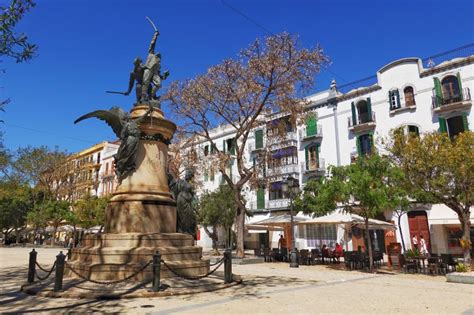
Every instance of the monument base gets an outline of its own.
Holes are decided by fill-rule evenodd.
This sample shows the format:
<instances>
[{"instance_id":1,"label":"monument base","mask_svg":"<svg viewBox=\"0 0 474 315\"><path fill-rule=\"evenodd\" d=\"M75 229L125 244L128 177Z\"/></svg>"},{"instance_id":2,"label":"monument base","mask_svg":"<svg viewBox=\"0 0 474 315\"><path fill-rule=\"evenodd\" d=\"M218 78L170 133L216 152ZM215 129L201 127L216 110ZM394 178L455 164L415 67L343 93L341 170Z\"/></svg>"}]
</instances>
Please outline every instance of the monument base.
<instances>
[{"instance_id":1,"label":"monument base","mask_svg":"<svg viewBox=\"0 0 474 315\"><path fill-rule=\"evenodd\" d=\"M157 250L161 253L161 258L174 272L184 276L197 276L206 274L209 270L209 259L202 259L202 248L194 245L194 240L191 235L176 233L130 233L112 234L88 235L84 237L81 247L72 249L71 259L66 263L65 276L80 277L71 270L72 269L82 277L93 280L120 280L126 278L140 270L152 260L154 254ZM151 265L130 279L138 281L147 281L152 279L152 267ZM162 263L160 277L165 278L177 276Z\"/></svg>"}]
</instances>

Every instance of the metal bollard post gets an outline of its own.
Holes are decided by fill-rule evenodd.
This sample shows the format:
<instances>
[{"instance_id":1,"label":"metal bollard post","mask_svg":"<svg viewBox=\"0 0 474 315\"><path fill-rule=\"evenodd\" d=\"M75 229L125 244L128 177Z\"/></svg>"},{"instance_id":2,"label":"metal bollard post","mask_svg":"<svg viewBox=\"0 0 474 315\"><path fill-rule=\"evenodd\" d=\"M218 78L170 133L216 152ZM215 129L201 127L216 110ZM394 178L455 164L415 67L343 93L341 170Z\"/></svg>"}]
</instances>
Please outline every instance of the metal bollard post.
<instances>
[{"instance_id":1,"label":"metal bollard post","mask_svg":"<svg viewBox=\"0 0 474 315\"><path fill-rule=\"evenodd\" d=\"M35 274L35 270L37 258L37 253L34 248L30 253L29 262L28 274L28 278L27 279L28 283L33 283L34 281Z\"/></svg>"},{"instance_id":2,"label":"metal bollard post","mask_svg":"<svg viewBox=\"0 0 474 315\"><path fill-rule=\"evenodd\" d=\"M154 292L158 292L160 289L160 279L161 259L161 255L158 250L157 250L155 254L153 256L153 276L152 289Z\"/></svg>"},{"instance_id":3,"label":"metal bollard post","mask_svg":"<svg viewBox=\"0 0 474 315\"><path fill-rule=\"evenodd\" d=\"M65 262L66 254L65 256L61 250L60 252L56 257L56 265L55 282L54 291L56 292L62 290L63 278Z\"/></svg>"},{"instance_id":4,"label":"metal bollard post","mask_svg":"<svg viewBox=\"0 0 474 315\"><path fill-rule=\"evenodd\" d=\"M233 279L232 278L232 252L230 248L227 248L224 253L224 279L225 283L231 283Z\"/></svg>"}]
</instances>

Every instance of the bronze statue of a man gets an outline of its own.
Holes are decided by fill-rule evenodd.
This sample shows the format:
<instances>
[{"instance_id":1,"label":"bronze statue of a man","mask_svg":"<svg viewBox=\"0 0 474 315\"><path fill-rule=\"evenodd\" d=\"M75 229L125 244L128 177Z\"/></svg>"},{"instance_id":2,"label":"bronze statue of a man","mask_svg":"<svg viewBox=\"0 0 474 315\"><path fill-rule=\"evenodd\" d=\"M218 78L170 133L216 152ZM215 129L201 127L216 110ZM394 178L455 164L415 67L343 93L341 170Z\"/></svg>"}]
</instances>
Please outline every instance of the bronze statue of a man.
<instances>
[{"instance_id":1,"label":"bronze statue of a man","mask_svg":"<svg viewBox=\"0 0 474 315\"><path fill-rule=\"evenodd\" d=\"M162 75L161 70L161 53L155 53L156 42L160 32L156 30L152 38L148 51L148 55L144 65L139 57L137 57L134 62L134 68L130 75L129 85L128 89L123 95L129 95L133 87L133 85L136 81L136 95L138 103L153 103L159 106L159 97L156 96L156 92L161 88L161 81L166 79L169 75L169 71L165 71Z\"/></svg>"}]
</instances>

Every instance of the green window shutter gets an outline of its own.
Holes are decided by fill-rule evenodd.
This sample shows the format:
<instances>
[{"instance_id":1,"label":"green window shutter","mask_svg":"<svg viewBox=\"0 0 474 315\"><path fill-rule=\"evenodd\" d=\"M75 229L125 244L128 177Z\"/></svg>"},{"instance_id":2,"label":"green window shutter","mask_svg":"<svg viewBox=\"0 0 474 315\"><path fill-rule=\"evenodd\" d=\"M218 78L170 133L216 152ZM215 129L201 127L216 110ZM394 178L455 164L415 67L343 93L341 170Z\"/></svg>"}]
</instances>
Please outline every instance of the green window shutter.
<instances>
[{"instance_id":1,"label":"green window shutter","mask_svg":"<svg viewBox=\"0 0 474 315\"><path fill-rule=\"evenodd\" d=\"M459 71L457 74L458 85L459 87L459 94L460 92L461 99L463 99L462 96L463 96L462 85L460 73Z\"/></svg>"},{"instance_id":2,"label":"green window shutter","mask_svg":"<svg viewBox=\"0 0 474 315\"><path fill-rule=\"evenodd\" d=\"M435 100L436 98L435 106L437 107L441 105L442 101L442 89L440 80L437 78L432 78L434 79L435 93Z\"/></svg>"},{"instance_id":3,"label":"green window shutter","mask_svg":"<svg viewBox=\"0 0 474 315\"><path fill-rule=\"evenodd\" d=\"M317 131L317 124L316 119L315 117L311 117L306 120L306 136L312 136L316 135Z\"/></svg>"},{"instance_id":4,"label":"green window shutter","mask_svg":"<svg viewBox=\"0 0 474 315\"><path fill-rule=\"evenodd\" d=\"M309 160L309 156L308 147L307 145L305 148L305 170L308 170L309 168L308 164Z\"/></svg>"},{"instance_id":5,"label":"green window shutter","mask_svg":"<svg viewBox=\"0 0 474 315\"><path fill-rule=\"evenodd\" d=\"M439 131L443 133L446 133L447 131L447 126L446 119L443 118L439 118L439 125L440 123Z\"/></svg>"},{"instance_id":6,"label":"green window shutter","mask_svg":"<svg viewBox=\"0 0 474 315\"><path fill-rule=\"evenodd\" d=\"M208 180L208 174L206 171L204 174L204 181L207 182Z\"/></svg>"},{"instance_id":7,"label":"green window shutter","mask_svg":"<svg viewBox=\"0 0 474 315\"><path fill-rule=\"evenodd\" d=\"M210 173L210 181L214 181L215 177L215 173L214 170L211 170Z\"/></svg>"},{"instance_id":8,"label":"green window shutter","mask_svg":"<svg viewBox=\"0 0 474 315\"><path fill-rule=\"evenodd\" d=\"M370 97L366 99L367 103L367 107L368 121L372 121L372 116L371 101Z\"/></svg>"},{"instance_id":9,"label":"green window shutter","mask_svg":"<svg viewBox=\"0 0 474 315\"><path fill-rule=\"evenodd\" d=\"M263 188L258 188L257 193L257 209L264 209L265 207L265 189Z\"/></svg>"},{"instance_id":10,"label":"green window shutter","mask_svg":"<svg viewBox=\"0 0 474 315\"><path fill-rule=\"evenodd\" d=\"M395 90L395 94L397 103L397 108L400 108L401 106L400 99L399 90L397 90L399 89Z\"/></svg>"},{"instance_id":11,"label":"green window shutter","mask_svg":"<svg viewBox=\"0 0 474 315\"><path fill-rule=\"evenodd\" d=\"M370 132L369 135L369 151L371 154L374 153L374 143L373 132Z\"/></svg>"},{"instance_id":12,"label":"green window shutter","mask_svg":"<svg viewBox=\"0 0 474 315\"><path fill-rule=\"evenodd\" d=\"M361 145L360 141L359 136L356 136L356 143L357 153L359 157L362 155L361 149Z\"/></svg>"},{"instance_id":13,"label":"green window shutter","mask_svg":"<svg viewBox=\"0 0 474 315\"><path fill-rule=\"evenodd\" d=\"M462 118L463 123L464 131L468 131L469 130L468 121L467 115L463 115Z\"/></svg>"},{"instance_id":14,"label":"green window shutter","mask_svg":"<svg viewBox=\"0 0 474 315\"><path fill-rule=\"evenodd\" d=\"M263 130L259 130L255 131L255 142L256 146L255 147L256 149L263 148Z\"/></svg>"},{"instance_id":15,"label":"green window shutter","mask_svg":"<svg viewBox=\"0 0 474 315\"><path fill-rule=\"evenodd\" d=\"M356 111L354 102L351 102L352 118L352 122L354 127L356 124Z\"/></svg>"}]
</instances>

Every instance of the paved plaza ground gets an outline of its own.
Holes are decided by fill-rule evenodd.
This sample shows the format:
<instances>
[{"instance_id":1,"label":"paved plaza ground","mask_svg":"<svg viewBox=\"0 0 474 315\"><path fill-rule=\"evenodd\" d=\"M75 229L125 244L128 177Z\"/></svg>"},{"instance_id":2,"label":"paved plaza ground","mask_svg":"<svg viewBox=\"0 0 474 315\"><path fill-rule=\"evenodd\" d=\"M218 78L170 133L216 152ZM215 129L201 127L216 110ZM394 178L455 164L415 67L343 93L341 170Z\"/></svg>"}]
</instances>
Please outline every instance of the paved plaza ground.
<instances>
[{"instance_id":1,"label":"paved plaza ground","mask_svg":"<svg viewBox=\"0 0 474 315\"><path fill-rule=\"evenodd\" d=\"M334 270L326 266L302 266L298 268L289 268L287 263L270 263L233 266L234 273L242 275L244 284L219 291L189 295L154 298L147 298L112 300L100 300L45 298L30 296L19 292L20 285L25 282L29 248L14 248L0 247L0 313L30 313L107 312L163 314L308 314L326 313L369 314L399 313L406 314L474 314L474 285L447 283L445 277L439 276L392 274L379 274L373 275L356 271ZM52 264L60 248L39 248L38 261L41 265Z\"/></svg>"}]
</instances>

